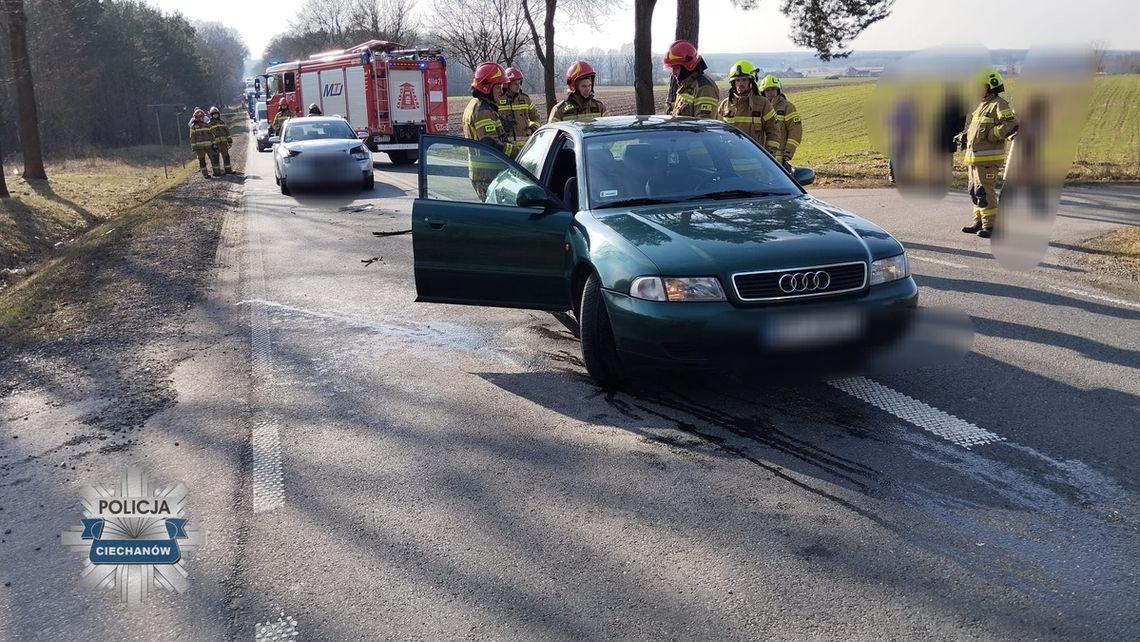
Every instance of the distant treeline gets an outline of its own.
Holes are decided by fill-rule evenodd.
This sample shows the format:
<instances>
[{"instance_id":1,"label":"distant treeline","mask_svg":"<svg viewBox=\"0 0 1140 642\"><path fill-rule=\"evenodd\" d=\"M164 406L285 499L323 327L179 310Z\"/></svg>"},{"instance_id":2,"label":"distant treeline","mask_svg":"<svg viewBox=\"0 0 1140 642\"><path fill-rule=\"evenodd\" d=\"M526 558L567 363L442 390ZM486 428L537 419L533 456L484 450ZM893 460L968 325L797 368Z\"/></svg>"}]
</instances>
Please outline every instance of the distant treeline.
<instances>
[{"instance_id":1,"label":"distant treeline","mask_svg":"<svg viewBox=\"0 0 1140 642\"><path fill-rule=\"evenodd\" d=\"M166 15L138 0L25 0L28 45L31 58L43 152L49 158L87 152L94 149L156 143L161 125L165 143L175 142L189 119L192 107L235 103L240 97L242 63L248 52L236 31L219 23L191 23L180 15ZM8 156L19 152L16 102L7 30L0 29L0 144Z\"/></svg>"}]
</instances>

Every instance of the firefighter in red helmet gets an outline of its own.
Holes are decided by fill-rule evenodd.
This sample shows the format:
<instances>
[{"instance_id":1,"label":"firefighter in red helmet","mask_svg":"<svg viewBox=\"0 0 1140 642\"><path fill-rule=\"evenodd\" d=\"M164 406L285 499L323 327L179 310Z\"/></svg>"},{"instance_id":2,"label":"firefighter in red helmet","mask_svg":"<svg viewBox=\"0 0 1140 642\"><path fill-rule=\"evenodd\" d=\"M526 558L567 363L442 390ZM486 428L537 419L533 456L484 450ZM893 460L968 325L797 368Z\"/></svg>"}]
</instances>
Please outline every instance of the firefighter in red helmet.
<instances>
[{"instance_id":1,"label":"firefighter in red helmet","mask_svg":"<svg viewBox=\"0 0 1140 642\"><path fill-rule=\"evenodd\" d=\"M529 137L537 128L540 124L538 112L533 100L522 90L521 85L524 77L521 71L513 67L508 67L505 71L507 83L504 87L503 95L499 102L500 114L507 132L511 140L511 150L510 154L513 158L525 144Z\"/></svg>"},{"instance_id":2,"label":"firefighter in red helmet","mask_svg":"<svg viewBox=\"0 0 1140 642\"><path fill-rule=\"evenodd\" d=\"M216 106L212 106L209 112L209 122L214 138L214 146L212 150L211 159L215 175L233 174L229 150L232 144L232 137L230 127L221 116L220 109ZM220 155L223 167L218 168Z\"/></svg>"},{"instance_id":3,"label":"firefighter in red helmet","mask_svg":"<svg viewBox=\"0 0 1140 642\"><path fill-rule=\"evenodd\" d=\"M571 64L566 73L566 81L568 92L567 98L557 103L550 112L548 122L571 121L597 117L603 117L607 115L606 107L594 97L594 85L596 74L590 64L582 59Z\"/></svg>"},{"instance_id":4,"label":"firefighter in red helmet","mask_svg":"<svg viewBox=\"0 0 1140 642\"><path fill-rule=\"evenodd\" d=\"M210 175L206 165L207 158L213 156L214 137L212 129L206 119L206 112L200 108L195 108L192 118L189 123L189 142L198 159L199 168L203 176L209 179ZM218 174L218 168L215 160L213 164L214 174Z\"/></svg>"},{"instance_id":5,"label":"firefighter in red helmet","mask_svg":"<svg viewBox=\"0 0 1140 642\"><path fill-rule=\"evenodd\" d=\"M464 136L504 152L510 154L510 141L502 123L498 104L506 81L506 73L503 67L493 62L482 62L475 70L472 82L472 98L464 110L462 122ZM486 200L488 186L504 167L500 161L473 148L469 150L469 175L476 194L481 202Z\"/></svg>"},{"instance_id":6,"label":"firefighter in red helmet","mask_svg":"<svg viewBox=\"0 0 1140 642\"><path fill-rule=\"evenodd\" d=\"M689 116L715 118L720 100L719 88L704 73L707 66L693 44L685 40L677 40L669 47L664 57L663 62L665 68L671 69L678 82L677 95L671 109L671 116Z\"/></svg>"}]
</instances>

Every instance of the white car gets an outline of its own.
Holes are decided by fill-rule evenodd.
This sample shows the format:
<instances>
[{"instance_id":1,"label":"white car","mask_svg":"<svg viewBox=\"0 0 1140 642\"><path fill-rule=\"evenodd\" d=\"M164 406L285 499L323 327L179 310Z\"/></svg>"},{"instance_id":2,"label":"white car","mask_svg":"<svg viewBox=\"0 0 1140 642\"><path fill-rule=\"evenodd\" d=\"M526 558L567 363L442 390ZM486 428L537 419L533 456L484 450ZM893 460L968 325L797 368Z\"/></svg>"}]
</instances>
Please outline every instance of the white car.
<instances>
[{"instance_id":1,"label":"white car","mask_svg":"<svg viewBox=\"0 0 1140 642\"><path fill-rule=\"evenodd\" d=\"M363 144L346 120L340 117L292 117L287 120L280 135L269 138L271 144L276 144L274 150L275 179L283 194L289 195L292 188L303 185L322 186L333 184L356 184L371 190L374 185L373 155Z\"/></svg>"}]
</instances>

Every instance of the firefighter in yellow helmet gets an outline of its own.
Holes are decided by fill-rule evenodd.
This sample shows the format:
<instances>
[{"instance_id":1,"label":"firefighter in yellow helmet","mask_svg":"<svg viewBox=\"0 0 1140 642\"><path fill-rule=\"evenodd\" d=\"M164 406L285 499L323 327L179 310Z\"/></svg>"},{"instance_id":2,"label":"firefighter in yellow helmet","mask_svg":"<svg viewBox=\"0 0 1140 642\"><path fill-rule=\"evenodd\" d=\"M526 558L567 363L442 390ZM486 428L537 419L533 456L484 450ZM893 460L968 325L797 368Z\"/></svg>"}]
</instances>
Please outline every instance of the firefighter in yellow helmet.
<instances>
[{"instance_id":1,"label":"firefighter in yellow helmet","mask_svg":"<svg viewBox=\"0 0 1140 642\"><path fill-rule=\"evenodd\" d=\"M199 167L203 177L209 178L210 174L207 169L206 162L209 156L215 175L220 174L216 161L213 155L214 137L212 128L206 119L206 112L200 108L195 108L192 118L189 123L189 142L198 159Z\"/></svg>"},{"instance_id":2,"label":"firefighter in yellow helmet","mask_svg":"<svg viewBox=\"0 0 1140 642\"><path fill-rule=\"evenodd\" d=\"M211 159L215 175L233 174L229 150L232 143L232 138L229 126L222 117L219 108L215 106L209 110L209 122L214 138L214 146L212 150ZM218 158L220 154L223 167L219 168Z\"/></svg>"},{"instance_id":3,"label":"firefighter in yellow helmet","mask_svg":"<svg viewBox=\"0 0 1140 642\"><path fill-rule=\"evenodd\" d=\"M685 40L678 40L671 45L664 56L663 62L664 68L671 69L678 82L676 97L671 109L671 115L715 118L720 100L719 90L714 82L703 73L708 67L692 43Z\"/></svg>"},{"instance_id":4,"label":"firefighter in yellow helmet","mask_svg":"<svg viewBox=\"0 0 1140 642\"><path fill-rule=\"evenodd\" d=\"M475 70L472 82L472 97L464 111L462 121L464 136L509 154L510 140L501 120L499 103L507 77L504 68L493 62L482 62ZM504 167L502 162L475 149L469 149L469 175L476 194L481 202L486 200L488 186Z\"/></svg>"},{"instance_id":5,"label":"firefighter in yellow helmet","mask_svg":"<svg viewBox=\"0 0 1140 642\"><path fill-rule=\"evenodd\" d=\"M524 77L521 71L513 67L508 67L505 71L507 83L504 88L503 94L498 103L500 115L510 139L510 155L513 159L525 144L529 137L540 125L539 116L537 109L533 101L522 89L521 85Z\"/></svg>"},{"instance_id":6,"label":"firefighter in yellow helmet","mask_svg":"<svg viewBox=\"0 0 1140 642\"><path fill-rule=\"evenodd\" d=\"M557 103L550 111L548 122L569 121L575 121L588 118L603 117L608 115L605 105L594 97L594 86L596 78L596 74L591 65L586 60L577 60L571 64L566 73L565 78L568 91L567 98Z\"/></svg>"},{"instance_id":7,"label":"firefighter in yellow helmet","mask_svg":"<svg viewBox=\"0 0 1140 642\"><path fill-rule=\"evenodd\" d=\"M759 86L761 93L768 99L776 113L777 133L775 137L769 137L766 143L768 151L790 171L791 166L790 162L802 140L802 123L800 115L794 106L783 93L781 84L778 78L770 74L762 79Z\"/></svg>"},{"instance_id":8,"label":"firefighter in yellow helmet","mask_svg":"<svg viewBox=\"0 0 1140 642\"><path fill-rule=\"evenodd\" d=\"M982 82L984 92L981 104L967 117L965 130L954 138L959 147L965 151L963 161L968 171L968 189L973 205L973 220L971 225L962 228L962 232L975 234L983 238L989 238L992 234L998 211L998 195L994 185L1005 161L1006 143L1018 130L1018 122L1011 106L1000 94L1005 91L1004 80L996 69L991 68L983 75Z\"/></svg>"},{"instance_id":9,"label":"firefighter in yellow helmet","mask_svg":"<svg viewBox=\"0 0 1140 642\"><path fill-rule=\"evenodd\" d=\"M728 74L731 84L729 96L720 102L717 112L717 118L732 125L757 141L760 146L764 147L768 138L775 138L779 134L775 111L769 101L760 94L756 81L756 68L747 60L740 60L732 65Z\"/></svg>"},{"instance_id":10,"label":"firefighter in yellow helmet","mask_svg":"<svg viewBox=\"0 0 1140 642\"><path fill-rule=\"evenodd\" d=\"M278 109L274 117L271 128L271 132L275 135L280 136L282 132L283 124L289 119L294 117L286 98L282 97L278 104Z\"/></svg>"}]
</instances>

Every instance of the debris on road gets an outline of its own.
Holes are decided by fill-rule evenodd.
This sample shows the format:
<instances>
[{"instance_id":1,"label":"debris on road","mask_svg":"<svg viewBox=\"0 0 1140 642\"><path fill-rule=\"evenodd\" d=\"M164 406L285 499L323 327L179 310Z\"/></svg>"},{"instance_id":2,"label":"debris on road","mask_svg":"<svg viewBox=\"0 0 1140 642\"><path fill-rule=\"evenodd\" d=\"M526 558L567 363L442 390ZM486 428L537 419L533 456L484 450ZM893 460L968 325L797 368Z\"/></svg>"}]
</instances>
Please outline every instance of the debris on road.
<instances>
[{"instance_id":1,"label":"debris on road","mask_svg":"<svg viewBox=\"0 0 1140 642\"><path fill-rule=\"evenodd\" d=\"M356 206L344 206L337 209L341 212L356 213L371 210L374 208L374 204L369 203L364 205Z\"/></svg>"},{"instance_id":2,"label":"debris on road","mask_svg":"<svg viewBox=\"0 0 1140 642\"><path fill-rule=\"evenodd\" d=\"M374 236L383 237L401 235L408 234L412 232L411 228L404 230L392 231L388 232L378 231L371 232Z\"/></svg>"},{"instance_id":3,"label":"debris on road","mask_svg":"<svg viewBox=\"0 0 1140 642\"><path fill-rule=\"evenodd\" d=\"M381 261L383 257L377 256L379 257L375 257L368 259L364 259L360 261L366 265L370 265L375 262Z\"/></svg>"}]
</instances>

